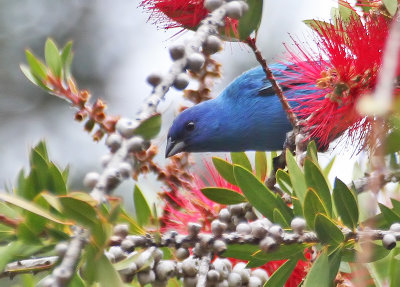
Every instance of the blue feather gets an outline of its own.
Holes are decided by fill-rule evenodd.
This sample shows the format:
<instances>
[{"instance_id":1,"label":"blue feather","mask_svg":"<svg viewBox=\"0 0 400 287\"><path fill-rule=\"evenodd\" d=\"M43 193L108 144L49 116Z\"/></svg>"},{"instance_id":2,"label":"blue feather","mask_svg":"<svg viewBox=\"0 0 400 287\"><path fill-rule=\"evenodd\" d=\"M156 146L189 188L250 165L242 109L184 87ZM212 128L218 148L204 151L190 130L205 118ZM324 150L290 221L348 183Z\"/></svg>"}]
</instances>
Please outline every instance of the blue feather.
<instances>
[{"instance_id":1,"label":"blue feather","mask_svg":"<svg viewBox=\"0 0 400 287\"><path fill-rule=\"evenodd\" d=\"M183 111L174 121L169 131L166 156L170 156L182 151L195 152L238 151L255 150L277 150L282 149L286 134L292 127L270 82L266 79L265 74L261 67L257 67L244 73L237 78L216 98L199 104ZM280 82L291 81L282 71L289 68L286 64L274 64L270 66L274 70L274 74ZM300 86L296 91L287 93L291 97L301 94L307 94L312 92L306 89L302 90Z\"/></svg>"}]
</instances>

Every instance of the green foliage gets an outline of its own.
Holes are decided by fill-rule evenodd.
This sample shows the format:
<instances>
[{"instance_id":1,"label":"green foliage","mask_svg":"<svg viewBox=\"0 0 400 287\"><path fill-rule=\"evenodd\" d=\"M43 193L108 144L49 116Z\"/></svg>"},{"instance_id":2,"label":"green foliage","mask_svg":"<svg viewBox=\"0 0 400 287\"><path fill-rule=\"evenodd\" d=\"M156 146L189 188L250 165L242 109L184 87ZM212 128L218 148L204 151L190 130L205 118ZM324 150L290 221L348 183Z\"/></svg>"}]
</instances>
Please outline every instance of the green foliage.
<instances>
[{"instance_id":1,"label":"green foliage","mask_svg":"<svg viewBox=\"0 0 400 287\"><path fill-rule=\"evenodd\" d=\"M246 202L246 198L242 195L239 193L233 190L225 188L209 187L201 189L201 191L206 197L215 202L226 205L236 204L239 203Z\"/></svg>"},{"instance_id":2,"label":"green foliage","mask_svg":"<svg viewBox=\"0 0 400 287\"><path fill-rule=\"evenodd\" d=\"M284 286L285 281L286 282L296 266L298 261L298 259L289 259L275 271L269 279L264 286L265 287Z\"/></svg>"},{"instance_id":3,"label":"green foliage","mask_svg":"<svg viewBox=\"0 0 400 287\"><path fill-rule=\"evenodd\" d=\"M139 126L136 128L134 133L143 137L144 139L149 140L157 136L161 128L161 116L160 114L156 114L141 122Z\"/></svg>"},{"instance_id":4,"label":"green foliage","mask_svg":"<svg viewBox=\"0 0 400 287\"><path fill-rule=\"evenodd\" d=\"M233 165L225 160L222 159L218 157L213 157L212 159L214 166L217 170L220 175L227 181L232 184L237 185L233 170Z\"/></svg>"},{"instance_id":5,"label":"green foliage","mask_svg":"<svg viewBox=\"0 0 400 287\"><path fill-rule=\"evenodd\" d=\"M134 195L134 204L136 213L136 217L138 222L141 226L144 226L149 223L152 217L152 215L150 207L142 192L139 187L135 184Z\"/></svg>"}]
</instances>

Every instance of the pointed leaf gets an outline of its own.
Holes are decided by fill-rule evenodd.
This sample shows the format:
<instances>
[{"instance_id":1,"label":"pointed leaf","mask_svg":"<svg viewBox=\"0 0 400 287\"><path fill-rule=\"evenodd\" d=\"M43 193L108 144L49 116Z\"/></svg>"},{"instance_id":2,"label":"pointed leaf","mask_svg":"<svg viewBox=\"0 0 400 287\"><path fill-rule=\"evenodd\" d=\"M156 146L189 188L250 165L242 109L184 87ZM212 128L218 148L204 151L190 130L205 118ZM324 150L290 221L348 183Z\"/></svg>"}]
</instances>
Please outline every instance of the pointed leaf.
<instances>
[{"instance_id":1,"label":"pointed leaf","mask_svg":"<svg viewBox=\"0 0 400 287\"><path fill-rule=\"evenodd\" d=\"M212 159L214 166L217 170L220 175L231 184L237 185L234 175L233 170L233 165L230 163L218 157L212 157Z\"/></svg>"},{"instance_id":2,"label":"pointed leaf","mask_svg":"<svg viewBox=\"0 0 400 287\"><path fill-rule=\"evenodd\" d=\"M263 1L261 0L247 0L246 3L248 4L249 8L247 12L239 19L238 31L240 40L246 40L250 35L253 31L257 31L260 25L262 16L263 5Z\"/></svg>"},{"instance_id":3,"label":"pointed leaf","mask_svg":"<svg viewBox=\"0 0 400 287\"><path fill-rule=\"evenodd\" d=\"M319 33L326 27L331 26L333 27L333 25L327 22L322 21L318 20L311 19L309 20L303 20L303 24L304 23L309 27L315 31Z\"/></svg>"},{"instance_id":4,"label":"pointed leaf","mask_svg":"<svg viewBox=\"0 0 400 287\"><path fill-rule=\"evenodd\" d=\"M378 203L380 209L387 223L390 225L396 222L400 222L400 216L391 209L384 205L380 203Z\"/></svg>"},{"instance_id":5,"label":"pointed leaf","mask_svg":"<svg viewBox=\"0 0 400 287\"><path fill-rule=\"evenodd\" d=\"M302 205L304 204L304 200L307 189L305 178L303 173L297 164L297 163L291 152L288 149L286 152L286 160L292 185L296 195Z\"/></svg>"},{"instance_id":6,"label":"pointed leaf","mask_svg":"<svg viewBox=\"0 0 400 287\"><path fill-rule=\"evenodd\" d=\"M33 53L28 50L25 51L27 61L29 65L32 75L36 77L41 81L45 80L47 76L47 67L39 60L33 55Z\"/></svg>"},{"instance_id":7,"label":"pointed leaf","mask_svg":"<svg viewBox=\"0 0 400 287\"><path fill-rule=\"evenodd\" d=\"M21 63L20 68L23 73L27 78L29 80L35 85L40 87L46 90L50 90L43 84L42 80L41 80L31 72L31 69L27 66Z\"/></svg>"},{"instance_id":8,"label":"pointed leaf","mask_svg":"<svg viewBox=\"0 0 400 287\"><path fill-rule=\"evenodd\" d=\"M119 287L123 287L125 286L121 280L120 276L108 259L103 253L98 260L96 260L97 277L97 281L98 281L100 286L104 287L108 286Z\"/></svg>"},{"instance_id":9,"label":"pointed leaf","mask_svg":"<svg viewBox=\"0 0 400 287\"><path fill-rule=\"evenodd\" d=\"M71 224L70 222L64 221L51 214L51 213L35 204L16 196L11 196L7 194L3 193L0 193L0 199L28 211L45 218L51 221L61 224Z\"/></svg>"},{"instance_id":10,"label":"pointed leaf","mask_svg":"<svg viewBox=\"0 0 400 287\"><path fill-rule=\"evenodd\" d=\"M226 205L236 204L244 202L246 202L246 198L244 196L237 192L233 190L225 188L212 187L209 187L201 189L201 191L206 197L215 202L218 203Z\"/></svg>"},{"instance_id":11,"label":"pointed leaf","mask_svg":"<svg viewBox=\"0 0 400 287\"><path fill-rule=\"evenodd\" d=\"M328 213L327 214L331 216L332 214L332 202L331 197L330 190L325 178L322 173L322 172L316 164L309 159L306 159L304 166L305 177L307 185L317 191L319 196L321 199Z\"/></svg>"},{"instance_id":12,"label":"pointed leaf","mask_svg":"<svg viewBox=\"0 0 400 287\"><path fill-rule=\"evenodd\" d=\"M333 193L333 197L338 214L341 218L344 224L348 227L354 229L357 227L359 216L358 218L359 212L358 207L356 199L351 191L340 179L336 178Z\"/></svg>"},{"instance_id":13,"label":"pointed leaf","mask_svg":"<svg viewBox=\"0 0 400 287\"><path fill-rule=\"evenodd\" d=\"M304 282L303 287L328 287L332 285L329 281L329 267L328 256L325 251L323 251L312 265L312 266L306 277Z\"/></svg>"},{"instance_id":14,"label":"pointed leaf","mask_svg":"<svg viewBox=\"0 0 400 287\"><path fill-rule=\"evenodd\" d=\"M143 226L149 223L152 215L151 210L148 203L139 187L135 184L134 193L134 203L136 212L136 216L138 223L142 226Z\"/></svg>"},{"instance_id":15,"label":"pointed leaf","mask_svg":"<svg viewBox=\"0 0 400 287\"><path fill-rule=\"evenodd\" d=\"M237 165L234 165L234 173L236 181L241 189L244 195L253 206L266 217L272 219L273 217L273 210L275 206L275 194L273 193L249 171L241 166Z\"/></svg>"},{"instance_id":16,"label":"pointed leaf","mask_svg":"<svg viewBox=\"0 0 400 287\"><path fill-rule=\"evenodd\" d=\"M160 114L156 114L143 121L135 130L135 134L142 136L144 139L149 140L157 136L161 128L161 116Z\"/></svg>"},{"instance_id":17,"label":"pointed leaf","mask_svg":"<svg viewBox=\"0 0 400 287\"><path fill-rule=\"evenodd\" d=\"M290 227L290 223L286 220L280 211L276 208L273 211L273 219L274 223L280 224L279 225L283 228L288 228Z\"/></svg>"},{"instance_id":18,"label":"pointed leaf","mask_svg":"<svg viewBox=\"0 0 400 287\"><path fill-rule=\"evenodd\" d=\"M61 59L65 77L66 79L70 78L70 71L73 58L72 45L73 44L72 41L69 41L64 47L61 54Z\"/></svg>"},{"instance_id":19,"label":"pointed leaf","mask_svg":"<svg viewBox=\"0 0 400 287\"><path fill-rule=\"evenodd\" d=\"M231 152L231 159L233 164L239 165L245 168L250 171L252 171L252 167L250 162L245 152Z\"/></svg>"},{"instance_id":20,"label":"pointed leaf","mask_svg":"<svg viewBox=\"0 0 400 287\"><path fill-rule=\"evenodd\" d=\"M329 273L329 278L328 282L332 283L335 279L339 270L341 264L342 252L342 248L340 245L335 251L330 254L329 255L328 259L329 263L329 269L328 267ZM332 285L331 283L330 286Z\"/></svg>"},{"instance_id":21,"label":"pointed leaf","mask_svg":"<svg viewBox=\"0 0 400 287\"><path fill-rule=\"evenodd\" d=\"M267 175L267 160L266 153L264 152L256 151L255 156L255 162L256 176L262 181L264 181Z\"/></svg>"},{"instance_id":22,"label":"pointed leaf","mask_svg":"<svg viewBox=\"0 0 400 287\"><path fill-rule=\"evenodd\" d=\"M317 193L312 189L309 189L306 194L305 200L304 203L304 216L306 220L308 225L311 229L315 229L315 219L318 213L319 214L327 214L326 208L324 206L321 199Z\"/></svg>"},{"instance_id":23,"label":"pointed leaf","mask_svg":"<svg viewBox=\"0 0 400 287\"><path fill-rule=\"evenodd\" d=\"M390 252L390 251L380 245L368 241L356 244L356 248L347 249L343 249L342 261L349 262L364 263L368 263L377 261L386 257ZM368 258L364 258L364 256L358 256L363 253L368 252L370 256Z\"/></svg>"},{"instance_id":24,"label":"pointed leaf","mask_svg":"<svg viewBox=\"0 0 400 287\"><path fill-rule=\"evenodd\" d=\"M386 9L387 9L391 16L395 16L397 10L398 4L398 0L382 0L383 4L384 4Z\"/></svg>"},{"instance_id":25,"label":"pointed leaf","mask_svg":"<svg viewBox=\"0 0 400 287\"><path fill-rule=\"evenodd\" d=\"M286 282L296 266L298 261L298 259L290 259L287 261L277 269L267 281L264 285L264 287L269 287L284 286Z\"/></svg>"},{"instance_id":26,"label":"pointed leaf","mask_svg":"<svg viewBox=\"0 0 400 287\"><path fill-rule=\"evenodd\" d=\"M311 159L314 163L318 163L317 147L315 141L312 141L308 144L307 149L307 157Z\"/></svg>"},{"instance_id":27,"label":"pointed leaf","mask_svg":"<svg viewBox=\"0 0 400 287\"><path fill-rule=\"evenodd\" d=\"M69 196L62 196L58 198L61 204L63 209L63 213L69 218L73 219L78 223L83 225L87 227L91 227L95 225L100 221L97 217L97 214L94 207L86 201L78 199L68 195Z\"/></svg>"},{"instance_id":28,"label":"pointed leaf","mask_svg":"<svg viewBox=\"0 0 400 287\"><path fill-rule=\"evenodd\" d=\"M47 40L45 44L45 59L47 64L54 76L55 76L60 79L62 74L62 62L61 58L60 53L56 45L52 39L47 39Z\"/></svg>"},{"instance_id":29,"label":"pointed leaf","mask_svg":"<svg viewBox=\"0 0 400 287\"><path fill-rule=\"evenodd\" d=\"M289 194L292 194L293 190L289 174L283 170L282 169L278 169L278 170L276 173L276 180L280 188L285 192Z\"/></svg>"},{"instance_id":30,"label":"pointed leaf","mask_svg":"<svg viewBox=\"0 0 400 287\"><path fill-rule=\"evenodd\" d=\"M320 239L323 244L338 245L344 241L344 236L340 229L336 226L336 224L332 221L325 215L321 214L317 214L316 218L315 219L315 229L319 239Z\"/></svg>"},{"instance_id":31,"label":"pointed leaf","mask_svg":"<svg viewBox=\"0 0 400 287\"><path fill-rule=\"evenodd\" d=\"M251 259L252 259L252 254L258 251L259 251L259 247L251 244L229 244L228 246L227 244L227 249L223 254L224 257L230 258L234 258L247 261Z\"/></svg>"},{"instance_id":32,"label":"pointed leaf","mask_svg":"<svg viewBox=\"0 0 400 287\"><path fill-rule=\"evenodd\" d=\"M395 248L393 251L391 258L390 263L389 277L390 287L393 287L400 286L400 271L399 273L400 267L400 259L396 256L400 253L400 249L399 248Z\"/></svg>"}]
</instances>

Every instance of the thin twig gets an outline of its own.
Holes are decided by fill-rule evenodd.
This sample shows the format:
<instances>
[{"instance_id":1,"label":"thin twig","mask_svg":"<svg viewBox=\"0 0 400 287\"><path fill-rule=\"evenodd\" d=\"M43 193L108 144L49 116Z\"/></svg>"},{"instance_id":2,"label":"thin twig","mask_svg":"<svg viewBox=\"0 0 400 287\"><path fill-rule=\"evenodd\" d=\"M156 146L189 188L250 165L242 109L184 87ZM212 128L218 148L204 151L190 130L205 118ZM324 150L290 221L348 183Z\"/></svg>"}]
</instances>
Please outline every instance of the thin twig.
<instances>
[{"instance_id":1,"label":"thin twig","mask_svg":"<svg viewBox=\"0 0 400 287\"><path fill-rule=\"evenodd\" d=\"M25 273L35 273L48 270L54 267L54 266L58 260L59 256L50 256L48 257L22 260L14 262L7 264L4 270L0 275L0 278L7 277L13 278L14 276Z\"/></svg>"}]
</instances>

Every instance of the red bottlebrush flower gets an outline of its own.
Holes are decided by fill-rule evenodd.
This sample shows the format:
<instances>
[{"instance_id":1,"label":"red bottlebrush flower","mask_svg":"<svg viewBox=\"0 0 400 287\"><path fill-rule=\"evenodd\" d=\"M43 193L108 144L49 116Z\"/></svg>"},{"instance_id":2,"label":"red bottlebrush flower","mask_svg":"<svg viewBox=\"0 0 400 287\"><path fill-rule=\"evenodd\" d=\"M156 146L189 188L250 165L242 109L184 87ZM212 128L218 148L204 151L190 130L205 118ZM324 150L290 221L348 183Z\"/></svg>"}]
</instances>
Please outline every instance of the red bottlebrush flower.
<instances>
[{"instance_id":1,"label":"red bottlebrush flower","mask_svg":"<svg viewBox=\"0 0 400 287\"><path fill-rule=\"evenodd\" d=\"M289 51L291 61L295 64L293 68L294 72L287 72L298 79L286 85L295 93L299 88L296 83L306 83L312 94L297 96L293 100L300 104L294 110L301 118L308 119L305 125L309 132L311 137L318 139L323 146L328 146L330 142L339 136L347 130L351 139L359 138L360 143L364 144L371 127L371 119L360 114L356 108L358 100L364 95L371 94L375 87L379 70L381 66L382 54L389 30L391 20L383 15L370 13L365 15L363 20L354 16L347 21L336 19L336 25L325 23L315 22L317 37L317 44L320 51L318 56L312 55L296 43L299 52ZM396 94L400 93L398 88Z\"/></svg>"},{"instance_id":2,"label":"red bottlebrush flower","mask_svg":"<svg viewBox=\"0 0 400 287\"><path fill-rule=\"evenodd\" d=\"M241 192L237 186L231 184L221 177L214 167L206 162L207 174L201 177L195 175L195 181L193 185L192 190L188 191L177 190L173 192L166 193L167 198L165 201L164 214L161 219L163 227L162 231L174 230L183 233L187 233L187 226L189 222L197 222L203 225L202 232L211 232L211 222L218 217L218 212L226 206L214 202L205 197L201 192L201 189L207 186L212 185L217 187L228 188L236 191ZM299 285L306 275L310 265L309 261L311 256L310 252L306 251L305 256L308 261L299 261L285 285L285 287L294 287ZM286 260L270 261L261 267L271 276ZM234 264L242 261L234 258L227 258Z\"/></svg>"},{"instance_id":3,"label":"red bottlebrush flower","mask_svg":"<svg viewBox=\"0 0 400 287\"><path fill-rule=\"evenodd\" d=\"M153 21L153 23L164 29L177 28L194 28L199 25L202 20L210 13L204 6L204 0L143 0L140 5L141 6L146 8L151 13L149 19ZM229 31L232 29L233 33L237 34L238 20L226 17L226 35L230 35Z\"/></svg>"}]
</instances>

